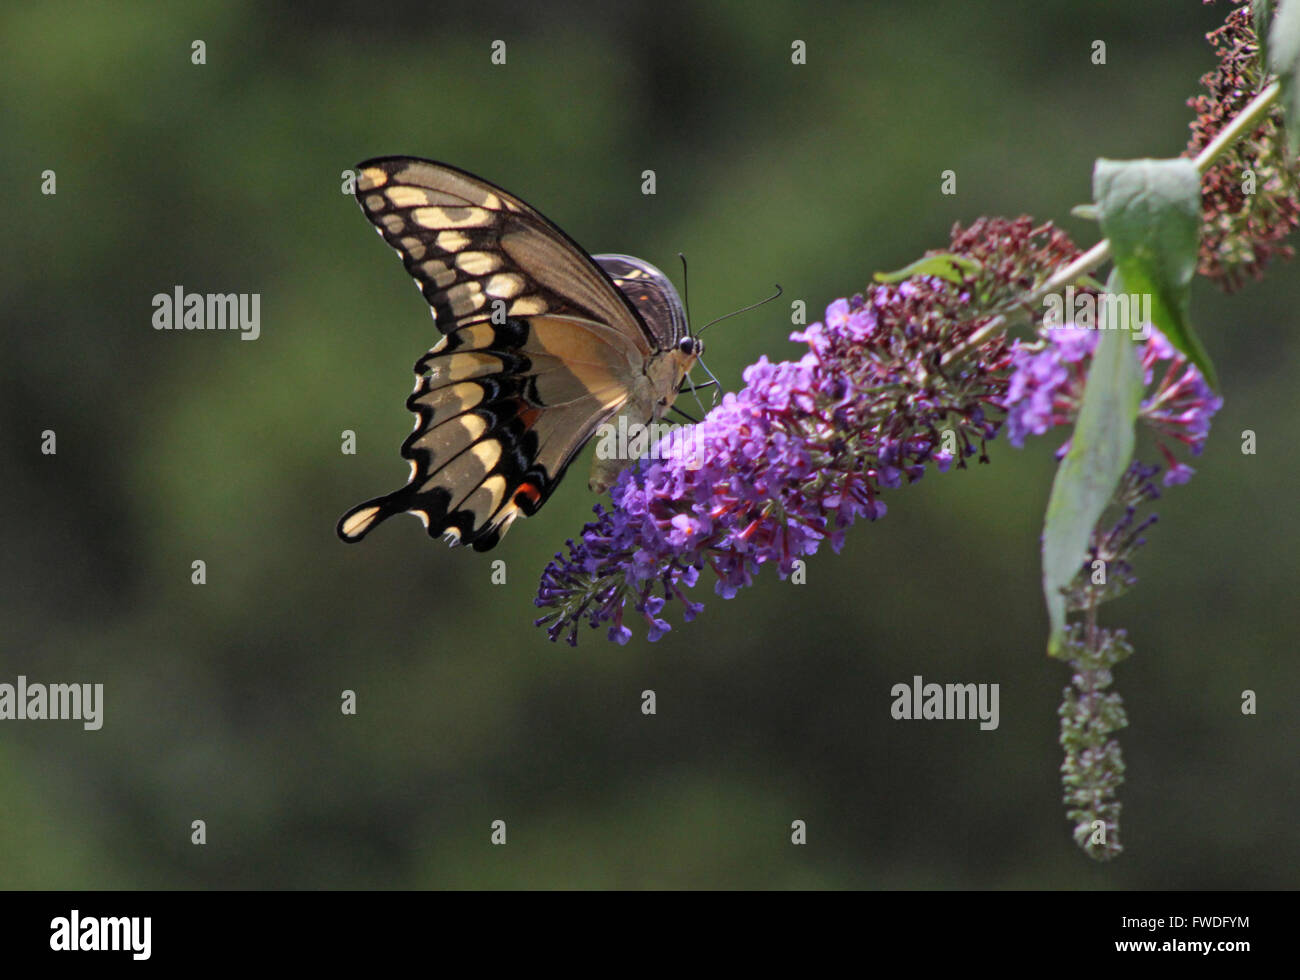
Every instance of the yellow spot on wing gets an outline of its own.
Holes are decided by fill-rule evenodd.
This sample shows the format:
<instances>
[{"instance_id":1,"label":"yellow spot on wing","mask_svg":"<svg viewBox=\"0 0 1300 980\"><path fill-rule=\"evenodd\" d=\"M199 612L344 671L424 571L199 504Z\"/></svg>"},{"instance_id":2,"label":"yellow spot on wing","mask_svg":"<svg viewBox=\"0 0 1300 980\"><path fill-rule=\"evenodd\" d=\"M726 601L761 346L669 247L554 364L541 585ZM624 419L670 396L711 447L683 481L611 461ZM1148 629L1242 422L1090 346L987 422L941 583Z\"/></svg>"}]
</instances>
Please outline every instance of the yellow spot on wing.
<instances>
[{"instance_id":1,"label":"yellow spot on wing","mask_svg":"<svg viewBox=\"0 0 1300 980\"><path fill-rule=\"evenodd\" d=\"M430 377L437 375L440 364L445 364L445 377L450 381L463 381L499 372L503 366L501 359L486 353L469 352L452 354L433 366Z\"/></svg>"},{"instance_id":2,"label":"yellow spot on wing","mask_svg":"<svg viewBox=\"0 0 1300 980\"><path fill-rule=\"evenodd\" d=\"M469 227L481 227L489 224L492 219L492 213L482 208L470 207L428 207L415 209L411 213L412 220L424 227L431 229L439 229Z\"/></svg>"},{"instance_id":3,"label":"yellow spot on wing","mask_svg":"<svg viewBox=\"0 0 1300 980\"><path fill-rule=\"evenodd\" d=\"M531 295L518 298L511 303L509 310L511 316L524 316L541 314L547 311L549 304L544 298L538 295Z\"/></svg>"},{"instance_id":4,"label":"yellow spot on wing","mask_svg":"<svg viewBox=\"0 0 1300 980\"><path fill-rule=\"evenodd\" d=\"M484 300L481 287L475 282L466 282L450 292L448 298L453 314L458 317L462 317L474 312L483 306Z\"/></svg>"},{"instance_id":5,"label":"yellow spot on wing","mask_svg":"<svg viewBox=\"0 0 1300 980\"><path fill-rule=\"evenodd\" d=\"M396 207L407 207L426 206L431 203L429 195L421 188L406 186L395 186L385 192L389 201Z\"/></svg>"},{"instance_id":6,"label":"yellow spot on wing","mask_svg":"<svg viewBox=\"0 0 1300 980\"><path fill-rule=\"evenodd\" d=\"M488 295L495 298L509 299L519 294L526 284L521 276L511 273L501 273L492 276L487 282L485 287Z\"/></svg>"},{"instance_id":7,"label":"yellow spot on wing","mask_svg":"<svg viewBox=\"0 0 1300 980\"><path fill-rule=\"evenodd\" d=\"M491 252L473 251L468 251L457 254L455 262L458 268L472 275L477 276L492 272L500 268L503 263L500 256Z\"/></svg>"},{"instance_id":8,"label":"yellow spot on wing","mask_svg":"<svg viewBox=\"0 0 1300 980\"><path fill-rule=\"evenodd\" d=\"M433 281L440 288L444 288L453 283L457 277L457 273L442 262L432 259L422 263L419 267L423 274Z\"/></svg>"},{"instance_id":9,"label":"yellow spot on wing","mask_svg":"<svg viewBox=\"0 0 1300 980\"><path fill-rule=\"evenodd\" d=\"M485 480L463 501L458 505L457 509L470 512L473 518L473 528L476 532L482 529L491 515L497 511L503 501L507 486L505 478L499 473Z\"/></svg>"},{"instance_id":10,"label":"yellow spot on wing","mask_svg":"<svg viewBox=\"0 0 1300 980\"><path fill-rule=\"evenodd\" d=\"M483 387L471 381L466 381L431 390L416 398L417 403L430 408L435 412L434 421L460 414L481 403L485 394ZM420 424L417 418L416 427Z\"/></svg>"},{"instance_id":11,"label":"yellow spot on wing","mask_svg":"<svg viewBox=\"0 0 1300 980\"><path fill-rule=\"evenodd\" d=\"M358 537L372 526L381 509L377 506L371 506L350 515L343 524L342 528L344 535L350 538Z\"/></svg>"},{"instance_id":12,"label":"yellow spot on wing","mask_svg":"<svg viewBox=\"0 0 1300 980\"><path fill-rule=\"evenodd\" d=\"M413 260L418 261L424 257L426 250L426 246L417 238L410 236L401 238L401 244L408 254Z\"/></svg>"},{"instance_id":13,"label":"yellow spot on wing","mask_svg":"<svg viewBox=\"0 0 1300 980\"><path fill-rule=\"evenodd\" d=\"M466 247L470 242L470 237L463 232L454 230L446 230L438 233L436 240L437 246L447 252L457 252Z\"/></svg>"},{"instance_id":14,"label":"yellow spot on wing","mask_svg":"<svg viewBox=\"0 0 1300 980\"><path fill-rule=\"evenodd\" d=\"M489 472L500 459L502 452L501 444L495 439L488 439L477 443L469 451L481 464L485 472Z\"/></svg>"},{"instance_id":15,"label":"yellow spot on wing","mask_svg":"<svg viewBox=\"0 0 1300 980\"><path fill-rule=\"evenodd\" d=\"M457 348L464 351L485 349L490 347L496 337L496 330L490 322L483 322L459 329L455 335L459 343Z\"/></svg>"},{"instance_id":16,"label":"yellow spot on wing","mask_svg":"<svg viewBox=\"0 0 1300 980\"><path fill-rule=\"evenodd\" d=\"M487 428L487 421L479 415L468 414L457 417L455 421L446 423L448 425L456 425L462 428L468 436L464 441L472 442L478 439Z\"/></svg>"}]
</instances>

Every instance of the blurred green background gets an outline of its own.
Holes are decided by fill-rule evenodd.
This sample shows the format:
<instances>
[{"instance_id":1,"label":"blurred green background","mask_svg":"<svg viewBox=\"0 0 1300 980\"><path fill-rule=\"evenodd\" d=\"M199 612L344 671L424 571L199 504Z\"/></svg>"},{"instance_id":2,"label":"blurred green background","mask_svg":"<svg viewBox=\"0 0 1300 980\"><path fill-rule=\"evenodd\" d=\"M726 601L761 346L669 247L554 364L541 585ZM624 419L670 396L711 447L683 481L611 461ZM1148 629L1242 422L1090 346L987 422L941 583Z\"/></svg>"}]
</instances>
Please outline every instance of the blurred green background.
<instances>
[{"instance_id":1,"label":"blurred green background","mask_svg":"<svg viewBox=\"0 0 1300 980\"><path fill-rule=\"evenodd\" d=\"M516 191L592 250L640 254L677 277L676 252L691 259L691 304L699 322L784 288L812 313L946 240L953 221L1024 212L1058 220L1087 246L1096 229L1067 215L1088 197L1093 158L1176 155L1187 141L1187 98L1214 61L1203 36L1228 10L1193 1L940 3L523 4L222 4L9 4L0 15L0 156L6 181L0 448L5 464L0 681L104 682L105 727L91 734L72 721L0 724L0 887L1273 888L1297 884L1296 540L1295 364L1300 281L1292 264L1230 298L1199 282L1193 308L1228 398L1193 482L1166 494L1139 565L1140 588L1103 612L1138 648L1116 678L1128 709L1122 859L1099 867L1074 848L1060 798L1056 710L1068 671L1047 657L1036 551L1057 441L992 445L993 464L893 493L887 520L854 528L842 555L818 554L802 587L768 573L732 602L699 588L706 613L652 646L640 635L623 649L586 630L576 651L531 626L537 574L591 512L583 460L546 508L488 556L448 550L402 518L353 548L335 539L335 519L354 502L401 485L411 364L437 337L426 306L340 186L341 171L372 155L407 153L452 162ZM889 687L912 678L1001 684L1001 728L891 720ZM260 292L263 336L153 331L151 297L180 285L193 292ZM783 303L711 330L709 365L731 390L750 361L799 355ZM791 820L808 822L808 846L790 845ZM508 584L490 584L490 558L507 561ZM494 819L508 821L508 846L489 845ZM58 455L39 454L41 430L57 431ZM1258 691L1259 715L1240 714L1242 690ZM359 715L339 713L342 690L358 692ZM938 193L944 169L958 173L957 197ZM657 691L658 716L640 714L642 690ZM342 430L357 431L358 455L339 453ZM790 64L791 40L807 41L808 64ZM207 846L190 844L192 820L207 821ZM1092 40L1107 41L1108 64L1089 63ZM492 40L507 41L507 65L489 63ZM639 193L646 168L657 170L658 196ZM57 196L39 193L43 170L57 171ZM1239 452L1245 428L1258 432L1258 455ZM202 558L209 584L191 585L191 561ZM192 40L206 42L207 65L191 65Z\"/></svg>"}]
</instances>

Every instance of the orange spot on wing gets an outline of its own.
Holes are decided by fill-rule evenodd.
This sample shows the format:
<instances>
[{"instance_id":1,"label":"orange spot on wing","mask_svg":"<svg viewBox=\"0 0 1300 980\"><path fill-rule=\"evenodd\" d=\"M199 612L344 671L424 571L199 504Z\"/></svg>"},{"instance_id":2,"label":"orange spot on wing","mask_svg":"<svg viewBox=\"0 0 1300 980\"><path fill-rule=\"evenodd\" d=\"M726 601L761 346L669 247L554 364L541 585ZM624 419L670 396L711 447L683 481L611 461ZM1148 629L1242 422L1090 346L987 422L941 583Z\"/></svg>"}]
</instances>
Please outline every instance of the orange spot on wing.
<instances>
[{"instance_id":1,"label":"orange spot on wing","mask_svg":"<svg viewBox=\"0 0 1300 980\"><path fill-rule=\"evenodd\" d=\"M518 401L517 416L523 423L526 429L531 429L535 424L541 414L541 409L528 404L521 399Z\"/></svg>"},{"instance_id":2,"label":"orange spot on wing","mask_svg":"<svg viewBox=\"0 0 1300 980\"><path fill-rule=\"evenodd\" d=\"M523 506L529 509L534 508L538 505L541 495L540 489L534 484L530 482L523 482L516 491L513 500L516 505Z\"/></svg>"}]
</instances>

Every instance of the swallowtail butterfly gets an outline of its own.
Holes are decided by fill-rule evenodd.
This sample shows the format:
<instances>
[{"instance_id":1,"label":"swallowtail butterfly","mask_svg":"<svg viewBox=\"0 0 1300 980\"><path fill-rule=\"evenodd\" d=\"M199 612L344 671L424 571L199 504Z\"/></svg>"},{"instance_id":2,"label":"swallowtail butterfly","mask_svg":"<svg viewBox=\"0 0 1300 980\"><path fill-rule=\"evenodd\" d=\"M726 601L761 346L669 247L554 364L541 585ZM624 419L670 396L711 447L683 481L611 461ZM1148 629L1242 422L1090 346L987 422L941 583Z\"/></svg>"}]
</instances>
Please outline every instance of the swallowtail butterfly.
<instances>
[{"instance_id":1,"label":"swallowtail butterfly","mask_svg":"<svg viewBox=\"0 0 1300 980\"><path fill-rule=\"evenodd\" d=\"M343 541L356 542L389 516L408 511L421 519L430 535L483 552L493 547L517 517L534 515L554 490L571 461L603 423L624 414L630 426L662 418L703 349L701 341L690 334L681 300L669 279L651 264L626 255L590 255L533 207L489 182L448 165L410 157L383 157L359 164L355 194L364 214L400 257L428 302L443 338L415 363L416 385L406 404L418 420L400 450L411 466L406 486L356 506L340 519L337 530ZM591 488L603 492L624 463L597 459L592 471Z\"/></svg>"}]
</instances>

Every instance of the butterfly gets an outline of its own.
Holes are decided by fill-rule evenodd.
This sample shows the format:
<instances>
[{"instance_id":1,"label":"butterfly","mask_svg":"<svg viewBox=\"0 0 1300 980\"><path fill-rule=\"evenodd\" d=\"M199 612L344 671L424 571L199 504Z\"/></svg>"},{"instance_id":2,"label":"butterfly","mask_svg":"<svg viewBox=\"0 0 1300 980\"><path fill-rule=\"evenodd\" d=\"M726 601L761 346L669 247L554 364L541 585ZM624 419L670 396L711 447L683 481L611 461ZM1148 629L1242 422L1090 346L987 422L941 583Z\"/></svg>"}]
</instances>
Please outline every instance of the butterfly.
<instances>
[{"instance_id":1,"label":"butterfly","mask_svg":"<svg viewBox=\"0 0 1300 980\"><path fill-rule=\"evenodd\" d=\"M665 415L704 347L689 331L684 307L670 280L650 263L624 254L591 255L533 207L495 185L453 166L412 157L381 157L359 164L354 193L365 215L399 256L429 305L443 338L415 363L416 384L405 405L418 417L400 450L411 470L407 485L350 509L338 522L337 534L354 543L391 515L412 512L433 536L483 552L494 547L518 517L534 515L552 494L570 463L601 425L623 414L629 426L651 423ZM609 487L625 462L596 459L589 486L599 492Z\"/></svg>"}]
</instances>

